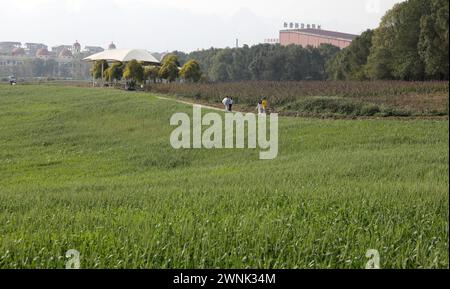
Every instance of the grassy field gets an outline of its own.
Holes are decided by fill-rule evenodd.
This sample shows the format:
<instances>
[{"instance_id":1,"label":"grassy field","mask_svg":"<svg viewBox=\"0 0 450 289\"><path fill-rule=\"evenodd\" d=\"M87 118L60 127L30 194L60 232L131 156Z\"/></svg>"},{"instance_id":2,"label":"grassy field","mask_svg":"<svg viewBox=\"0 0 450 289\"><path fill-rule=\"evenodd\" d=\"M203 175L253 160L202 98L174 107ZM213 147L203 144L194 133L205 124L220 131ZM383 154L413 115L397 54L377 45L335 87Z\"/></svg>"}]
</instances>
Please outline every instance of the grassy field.
<instances>
[{"instance_id":1,"label":"grassy field","mask_svg":"<svg viewBox=\"0 0 450 289\"><path fill-rule=\"evenodd\" d=\"M169 141L170 132L169 119L174 112L192 113L192 108L175 102L160 100L147 93L128 93L116 90L43 86L0 86L0 268L65 268L65 251L72 249L81 251L81 268L364 268L368 259L364 256L369 248L380 251L382 268L449 268L449 164L448 120L327 120L292 118L280 118L280 153L275 161L260 161L257 150L172 150Z\"/></svg>"}]
</instances>

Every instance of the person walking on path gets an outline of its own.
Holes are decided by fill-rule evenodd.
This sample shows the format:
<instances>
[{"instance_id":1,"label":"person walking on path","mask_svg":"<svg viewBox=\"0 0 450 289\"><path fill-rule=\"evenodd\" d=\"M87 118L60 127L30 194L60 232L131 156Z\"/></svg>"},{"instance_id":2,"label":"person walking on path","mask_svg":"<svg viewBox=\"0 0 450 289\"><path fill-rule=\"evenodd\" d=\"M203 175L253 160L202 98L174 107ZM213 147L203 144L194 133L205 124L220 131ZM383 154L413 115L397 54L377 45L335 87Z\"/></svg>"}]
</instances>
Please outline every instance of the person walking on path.
<instances>
[{"instance_id":1,"label":"person walking on path","mask_svg":"<svg viewBox=\"0 0 450 289\"><path fill-rule=\"evenodd\" d=\"M262 104L262 101L259 101L257 107L258 114L263 114L264 112Z\"/></svg>"},{"instance_id":2,"label":"person walking on path","mask_svg":"<svg viewBox=\"0 0 450 289\"><path fill-rule=\"evenodd\" d=\"M230 108L230 99L228 96L224 98L222 102L225 107L225 111L228 112Z\"/></svg>"},{"instance_id":3,"label":"person walking on path","mask_svg":"<svg viewBox=\"0 0 450 289\"><path fill-rule=\"evenodd\" d=\"M264 114L267 113L268 106L268 102L266 98L263 98L262 103L263 112Z\"/></svg>"},{"instance_id":4,"label":"person walking on path","mask_svg":"<svg viewBox=\"0 0 450 289\"><path fill-rule=\"evenodd\" d=\"M228 107L228 111L231 112L232 112L234 102L233 97L230 97L229 100Z\"/></svg>"}]
</instances>

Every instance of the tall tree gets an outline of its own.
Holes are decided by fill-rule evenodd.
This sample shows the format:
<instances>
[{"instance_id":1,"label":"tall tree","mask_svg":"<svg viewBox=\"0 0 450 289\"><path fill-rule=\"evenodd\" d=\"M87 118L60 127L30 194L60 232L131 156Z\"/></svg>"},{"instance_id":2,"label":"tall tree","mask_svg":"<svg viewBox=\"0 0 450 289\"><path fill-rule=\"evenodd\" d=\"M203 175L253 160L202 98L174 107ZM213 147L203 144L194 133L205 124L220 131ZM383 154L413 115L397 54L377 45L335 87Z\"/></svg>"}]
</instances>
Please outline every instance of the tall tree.
<instances>
[{"instance_id":1,"label":"tall tree","mask_svg":"<svg viewBox=\"0 0 450 289\"><path fill-rule=\"evenodd\" d=\"M383 18L379 28L375 32L373 39L373 44L369 58L367 67L368 75L374 79L390 79L413 80L421 80L425 78L425 66L419 52L418 46L421 29L421 18L429 12L429 0L410 0L396 5Z\"/></svg>"},{"instance_id":2,"label":"tall tree","mask_svg":"<svg viewBox=\"0 0 450 289\"><path fill-rule=\"evenodd\" d=\"M431 0L430 14L422 17L420 25L421 25L420 41L419 43L420 55L425 65L425 70L428 78L437 79L449 79L449 0Z\"/></svg>"},{"instance_id":3,"label":"tall tree","mask_svg":"<svg viewBox=\"0 0 450 289\"><path fill-rule=\"evenodd\" d=\"M200 67L200 66L197 61L193 60L189 60L182 68L180 71L180 76L184 79L191 82L197 82L201 79L202 73Z\"/></svg>"},{"instance_id":4,"label":"tall tree","mask_svg":"<svg viewBox=\"0 0 450 289\"><path fill-rule=\"evenodd\" d=\"M230 69L232 65L233 61L233 51L228 48L227 49L219 50L217 54L213 56L212 64L210 74L210 78L214 81L224 82L231 81Z\"/></svg>"},{"instance_id":5,"label":"tall tree","mask_svg":"<svg viewBox=\"0 0 450 289\"><path fill-rule=\"evenodd\" d=\"M159 77L160 69L160 67L156 66L149 66L151 67L146 67L144 71L144 76L146 80L150 80L154 83L156 82Z\"/></svg>"},{"instance_id":6,"label":"tall tree","mask_svg":"<svg viewBox=\"0 0 450 289\"><path fill-rule=\"evenodd\" d=\"M108 81L112 82L113 81L120 81L123 75L123 64L120 62L115 62L117 63L113 63L105 72L105 77Z\"/></svg>"},{"instance_id":7,"label":"tall tree","mask_svg":"<svg viewBox=\"0 0 450 289\"><path fill-rule=\"evenodd\" d=\"M139 83L143 82L144 76L144 70L142 65L136 60L132 60L126 64L125 68L123 72L123 78L127 80L131 80L136 81Z\"/></svg>"},{"instance_id":8,"label":"tall tree","mask_svg":"<svg viewBox=\"0 0 450 289\"><path fill-rule=\"evenodd\" d=\"M162 65L159 71L159 76L160 78L168 80L169 82L173 82L174 81L178 78L179 74L179 68L180 64L176 55L170 54L165 56L162 62Z\"/></svg>"},{"instance_id":9,"label":"tall tree","mask_svg":"<svg viewBox=\"0 0 450 289\"><path fill-rule=\"evenodd\" d=\"M326 68L329 78L335 80L364 80L368 78L366 72L366 66L372 44L373 30L368 30L352 41L351 45L341 51L327 63Z\"/></svg>"},{"instance_id":10,"label":"tall tree","mask_svg":"<svg viewBox=\"0 0 450 289\"><path fill-rule=\"evenodd\" d=\"M103 74L104 76L104 72L109 68L108 62L104 60L102 61L95 61L93 66L91 70L91 73L95 79L100 79L102 76L102 67L103 69Z\"/></svg>"}]
</instances>

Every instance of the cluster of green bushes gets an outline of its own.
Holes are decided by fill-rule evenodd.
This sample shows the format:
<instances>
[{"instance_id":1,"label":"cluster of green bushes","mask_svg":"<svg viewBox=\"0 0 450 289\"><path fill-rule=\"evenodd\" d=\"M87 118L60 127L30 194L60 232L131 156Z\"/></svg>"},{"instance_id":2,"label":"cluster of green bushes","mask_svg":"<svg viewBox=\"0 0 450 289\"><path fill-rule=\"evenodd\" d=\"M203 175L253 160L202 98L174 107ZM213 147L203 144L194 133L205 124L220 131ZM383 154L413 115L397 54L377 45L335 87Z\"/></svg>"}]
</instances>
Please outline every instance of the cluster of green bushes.
<instances>
[{"instance_id":1,"label":"cluster of green bushes","mask_svg":"<svg viewBox=\"0 0 450 289\"><path fill-rule=\"evenodd\" d=\"M154 82L160 82L165 79L168 82L172 82L180 78L187 82L198 82L202 76L200 66L197 61L191 60L186 63L180 68L180 63L176 55L170 54L163 58L160 66L151 65L147 66L135 60L126 63L116 62L110 66L107 61L99 61L95 62L91 71L92 74L95 79L100 79L103 75L104 80L111 82L116 82L121 80L134 81L139 83Z\"/></svg>"},{"instance_id":2,"label":"cluster of green bushes","mask_svg":"<svg viewBox=\"0 0 450 289\"><path fill-rule=\"evenodd\" d=\"M285 107L281 107L280 112L286 115L307 116L353 116L357 117L362 116L378 116L382 117L395 116L411 116L415 113L409 110L389 107L354 99L349 99L337 97L311 97L303 99L291 104L286 105Z\"/></svg>"}]
</instances>

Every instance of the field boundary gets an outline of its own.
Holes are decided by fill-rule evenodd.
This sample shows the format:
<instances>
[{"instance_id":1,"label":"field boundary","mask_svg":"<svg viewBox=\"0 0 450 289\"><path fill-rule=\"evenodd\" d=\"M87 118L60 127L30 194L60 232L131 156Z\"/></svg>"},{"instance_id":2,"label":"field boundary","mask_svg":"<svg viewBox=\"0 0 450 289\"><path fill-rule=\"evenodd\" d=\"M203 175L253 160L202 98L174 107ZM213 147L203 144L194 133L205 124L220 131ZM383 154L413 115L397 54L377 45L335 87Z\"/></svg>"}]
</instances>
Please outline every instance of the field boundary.
<instances>
[{"instance_id":1,"label":"field boundary","mask_svg":"<svg viewBox=\"0 0 450 289\"><path fill-rule=\"evenodd\" d=\"M450 117L446 116L352 116L348 115L336 116L291 116L281 115L280 117L296 118L303 119L323 119L346 120L402 120L406 121L413 120L419 120L442 121L448 121ZM225 111L224 108L219 108L223 105L217 103L217 106L208 105L203 103L195 102L184 100L179 99L179 97L167 95L163 96L162 94L152 93L158 99L167 101L171 101L191 106L198 105L206 109L223 112ZM252 111L247 110L237 109L233 106L233 113L248 113Z\"/></svg>"}]
</instances>

